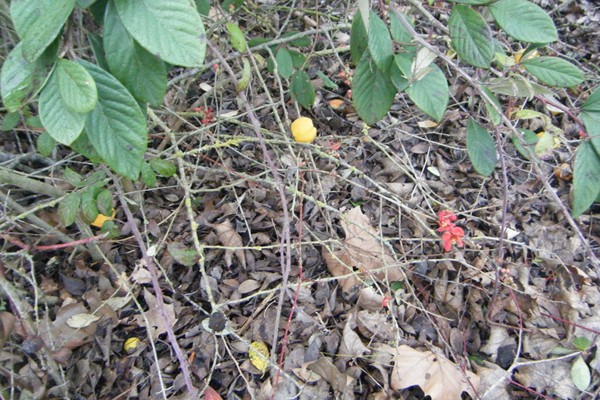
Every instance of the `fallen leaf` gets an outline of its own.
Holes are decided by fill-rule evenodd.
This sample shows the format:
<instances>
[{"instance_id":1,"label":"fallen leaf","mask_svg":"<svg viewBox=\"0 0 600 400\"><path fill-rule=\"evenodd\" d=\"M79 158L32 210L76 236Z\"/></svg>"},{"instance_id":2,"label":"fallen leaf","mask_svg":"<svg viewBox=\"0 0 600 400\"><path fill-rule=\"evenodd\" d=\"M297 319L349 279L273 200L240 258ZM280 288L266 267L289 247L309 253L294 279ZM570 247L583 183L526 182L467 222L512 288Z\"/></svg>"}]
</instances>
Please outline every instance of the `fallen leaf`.
<instances>
[{"instance_id":1,"label":"fallen leaf","mask_svg":"<svg viewBox=\"0 0 600 400\"><path fill-rule=\"evenodd\" d=\"M92 314L84 313L80 313L70 317L66 320L66 324L70 327L75 329L87 327L94 322L99 321L100 317Z\"/></svg>"},{"instance_id":2,"label":"fallen leaf","mask_svg":"<svg viewBox=\"0 0 600 400\"><path fill-rule=\"evenodd\" d=\"M227 267L232 266L232 255L235 254L241 265L245 270L246 266L246 262L244 250L242 249L243 245L242 239L235 229L230 221L228 221L218 224L210 224L209 226L216 230L218 240L223 246L230 247L225 250L225 262Z\"/></svg>"},{"instance_id":3,"label":"fallen leaf","mask_svg":"<svg viewBox=\"0 0 600 400\"><path fill-rule=\"evenodd\" d=\"M256 367L261 373L265 373L267 369L268 365L269 352L268 348L265 343L257 341L251 343L249 351L249 358L252 365Z\"/></svg>"},{"instance_id":4,"label":"fallen leaf","mask_svg":"<svg viewBox=\"0 0 600 400\"><path fill-rule=\"evenodd\" d=\"M153 333L154 337L165 333L167 329L167 324L174 326L177 320L174 309L174 305L165 303L163 305L166 314L167 320L162 316L158 308L156 297L146 289L144 289L144 298L148 307L148 311L144 312L144 315L136 315L135 318L136 322L141 326L146 326L145 318L153 329Z\"/></svg>"},{"instance_id":5,"label":"fallen leaf","mask_svg":"<svg viewBox=\"0 0 600 400\"><path fill-rule=\"evenodd\" d=\"M395 349L394 360L394 366L391 378L391 388L398 391L418 384L426 395L431 396L431 400L452 400L461 398L461 392L468 392L472 397L476 398L474 389L477 390L479 385L479 377L470 371L462 372L457 365L441 355L435 354L430 351L419 351L405 345L401 345Z\"/></svg>"},{"instance_id":6,"label":"fallen leaf","mask_svg":"<svg viewBox=\"0 0 600 400\"><path fill-rule=\"evenodd\" d=\"M222 400L222 398L213 388L209 387L207 387L204 392L204 399L207 400Z\"/></svg>"},{"instance_id":7,"label":"fallen leaf","mask_svg":"<svg viewBox=\"0 0 600 400\"><path fill-rule=\"evenodd\" d=\"M343 276L355 272L351 275L340 279L342 290L347 293L360 283L367 275L373 279L382 280L386 278L390 281L397 281L402 279L402 275L399 269L393 267L395 263L388 251L381 243L380 236L376 229L372 227L368 217L362 213L360 207L356 207L343 215L341 224L346 236L341 249L333 252L324 247L322 253L330 272L334 276ZM387 270L378 271L386 266Z\"/></svg>"}]
</instances>

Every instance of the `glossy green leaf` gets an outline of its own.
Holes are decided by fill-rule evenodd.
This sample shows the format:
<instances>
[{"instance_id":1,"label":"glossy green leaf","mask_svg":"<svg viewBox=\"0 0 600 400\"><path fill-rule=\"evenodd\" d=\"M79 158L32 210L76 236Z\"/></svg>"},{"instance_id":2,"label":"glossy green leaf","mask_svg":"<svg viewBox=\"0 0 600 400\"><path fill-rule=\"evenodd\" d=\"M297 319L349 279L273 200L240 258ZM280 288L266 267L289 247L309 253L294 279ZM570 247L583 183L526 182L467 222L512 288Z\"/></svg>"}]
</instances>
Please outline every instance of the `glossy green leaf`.
<instances>
[{"instance_id":1,"label":"glossy green leaf","mask_svg":"<svg viewBox=\"0 0 600 400\"><path fill-rule=\"evenodd\" d=\"M316 95L315 90L313 86L307 73L303 70L299 70L294 73L291 78L290 90L292 96L300 105L306 109L311 109L314 103Z\"/></svg>"},{"instance_id":2,"label":"glossy green leaf","mask_svg":"<svg viewBox=\"0 0 600 400\"><path fill-rule=\"evenodd\" d=\"M27 61L31 62L35 61L54 40L61 30L75 6L77 0L12 0L10 6L12 20L19 36L22 40L22 52L23 56Z\"/></svg>"},{"instance_id":3,"label":"glossy green leaf","mask_svg":"<svg viewBox=\"0 0 600 400\"><path fill-rule=\"evenodd\" d=\"M600 86L591 94L583 104L581 108L581 114L580 116L584 123L586 130L597 153L600 154Z\"/></svg>"},{"instance_id":4,"label":"glossy green leaf","mask_svg":"<svg viewBox=\"0 0 600 400\"><path fill-rule=\"evenodd\" d=\"M480 174L487 177L493 173L497 162L496 147L494 140L487 130L472 119L470 119L467 126L467 152L475 170Z\"/></svg>"},{"instance_id":5,"label":"glossy green leaf","mask_svg":"<svg viewBox=\"0 0 600 400\"><path fill-rule=\"evenodd\" d=\"M22 43L19 43L9 54L3 64L0 74L0 91L4 105L9 111L14 112L20 108L23 100L29 91L32 83L32 77L35 71L35 64L27 62L22 54Z\"/></svg>"},{"instance_id":6,"label":"glossy green leaf","mask_svg":"<svg viewBox=\"0 0 600 400\"><path fill-rule=\"evenodd\" d=\"M85 124L85 128L90 141L102 159L113 169L118 173L133 180L138 178L147 144L147 131L145 119L136 101L127 90L118 80L98 66L84 61L79 61L92 76L96 83L98 91L98 105L88 114Z\"/></svg>"},{"instance_id":7,"label":"glossy green leaf","mask_svg":"<svg viewBox=\"0 0 600 400\"><path fill-rule=\"evenodd\" d=\"M205 57L206 45L206 37L202 20L193 3L188 0L138 0L134 1L126 0L114 0L116 7L121 18L122 23L139 44L151 53L170 64L191 67L197 67L202 66Z\"/></svg>"},{"instance_id":8,"label":"glossy green leaf","mask_svg":"<svg viewBox=\"0 0 600 400\"><path fill-rule=\"evenodd\" d=\"M58 142L69 146L80 134L83 130L86 117L86 114L75 112L68 107L61 96L57 73L55 70L42 90L39 99L39 113L42 124L50 135Z\"/></svg>"},{"instance_id":9,"label":"glossy green leaf","mask_svg":"<svg viewBox=\"0 0 600 400\"><path fill-rule=\"evenodd\" d=\"M502 27L507 34L518 40L533 43L547 43L556 41L558 38L557 31L552 20L546 12L538 6L526 0L500 0L490 4L488 7L497 23Z\"/></svg>"},{"instance_id":10,"label":"glossy green leaf","mask_svg":"<svg viewBox=\"0 0 600 400\"><path fill-rule=\"evenodd\" d=\"M467 6L455 5L452 10L449 21L448 26L453 46L460 58L467 63L474 66L484 68L489 68L494 55L494 51L491 30L481 15L471 8Z\"/></svg>"},{"instance_id":11,"label":"glossy green leaf","mask_svg":"<svg viewBox=\"0 0 600 400\"><path fill-rule=\"evenodd\" d=\"M368 47L368 35L364 24L362 18L360 11L356 11L354 15L351 29L350 42L350 46L351 58L354 65L358 65L364 53Z\"/></svg>"},{"instance_id":12,"label":"glossy green leaf","mask_svg":"<svg viewBox=\"0 0 600 400\"><path fill-rule=\"evenodd\" d=\"M53 152L56 145L56 141L51 136L48 132L42 132L38 137L36 142L36 146L39 153L45 157L49 157Z\"/></svg>"},{"instance_id":13,"label":"glossy green leaf","mask_svg":"<svg viewBox=\"0 0 600 400\"><path fill-rule=\"evenodd\" d=\"M97 92L95 82L89 73L80 65L71 61L63 59L59 59L54 72L57 76L60 94L65 105L72 111L79 113L86 113L90 111L95 107L97 100Z\"/></svg>"},{"instance_id":14,"label":"glossy green leaf","mask_svg":"<svg viewBox=\"0 0 600 400\"><path fill-rule=\"evenodd\" d=\"M372 58L379 70L386 72L388 69L393 58L393 43L390 36L390 33L386 25L378 15L371 11L370 16L370 24L368 34L368 48Z\"/></svg>"},{"instance_id":15,"label":"glossy green leaf","mask_svg":"<svg viewBox=\"0 0 600 400\"><path fill-rule=\"evenodd\" d=\"M353 104L360 118L366 123L371 125L382 119L388 112L393 102L396 93L396 89L388 76L380 71L373 60L367 52L356 69L352 83Z\"/></svg>"},{"instance_id":16,"label":"glossy green leaf","mask_svg":"<svg viewBox=\"0 0 600 400\"><path fill-rule=\"evenodd\" d=\"M247 50L247 42L243 32L238 25L232 22L227 22L226 27L230 36L230 40L235 50L242 53Z\"/></svg>"},{"instance_id":17,"label":"glossy green leaf","mask_svg":"<svg viewBox=\"0 0 600 400\"><path fill-rule=\"evenodd\" d=\"M290 54L287 49L283 48L279 48L277 52L275 57L277 65L277 68L279 75L286 79L290 78L293 72L293 61Z\"/></svg>"},{"instance_id":18,"label":"glossy green leaf","mask_svg":"<svg viewBox=\"0 0 600 400\"><path fill-rule=\"evenodd\" d=\"M147 186L151 188L152 188L156 187L157 183L157 177L155 173L151 167L150 164L145 161L144 161L142 165L141 172L141 178L143 183Z\"/></svg>"},{"instance_id":19,"label":"glossy green leaf","mask_svg":"<svg viewBox=\"0 0 600 400\"><path fill-rule=\"evenodd\" d=\"M449 99L449 90L447 81L441 69L435 64L430 64L432 70L421 79L411 84L406 91L412 101L423 111L430 116L436 121L441 121L445 112Z\"/></svg>"},{"instance_id":20,"label":"glossy green leaf","mask_svg":"<svg viewBox=\"0 0 600 400\"><path fill-rule=\"evenodd\" d=\"M167 86L167 70L164 62L139 45L124 27L113 3L109 2L105 11L103 46L106 61L112 73L131 93L138 100L156 106L162 104Z\"/></svg>"},{"instance_id":21,"label":"glossy green leaf","mask_svg":"<svg viewBox=\"0 0 600 400\"><path fill-rule=\"evenodd\" d=\"M80 210L81 198L81 194L78 192L71 192L60 202L58 208L57 212L60 223L64 226L67 227L73 224Z\"/></svg>"},{"instance_id":22,"label":"glossy green leaf","mask_svg":"<svg viewBox=\"0 0 600 400\"><path fill-rule=\"evenodd\" d=\"M577 388L583 392L587 390L591 382L591 373L589 367L581 356L580 356L575 359L572 365L571 370L571 377L573 382Z\"/></svg>"},{"instance_id":23,"label":"glossy green leaf","mask_svg":"<svg viewBox=\"0 0 600 400\"><path fill-rule=\"evenodd\" d=\"M583 141L579 146L576 153L576 157L573 170L573 206L572 213L573 217L578 217L589 208L600 194L600 157L592 145L589 141Z\"/></svg>"},{"instance_id":24,"label":"glossy green leaf","mask_svg":"<svg viewBox=\"0 0 600 400\"><path fill-rule=\"evenodd\" d=\"M526 70L544 83L552 86L565 87L569 87L577 85L583 82L584 78L583 72L577 67L565 60L555 57L539 57L527 60L522 63Z\"/></svg>"}]
</instances>

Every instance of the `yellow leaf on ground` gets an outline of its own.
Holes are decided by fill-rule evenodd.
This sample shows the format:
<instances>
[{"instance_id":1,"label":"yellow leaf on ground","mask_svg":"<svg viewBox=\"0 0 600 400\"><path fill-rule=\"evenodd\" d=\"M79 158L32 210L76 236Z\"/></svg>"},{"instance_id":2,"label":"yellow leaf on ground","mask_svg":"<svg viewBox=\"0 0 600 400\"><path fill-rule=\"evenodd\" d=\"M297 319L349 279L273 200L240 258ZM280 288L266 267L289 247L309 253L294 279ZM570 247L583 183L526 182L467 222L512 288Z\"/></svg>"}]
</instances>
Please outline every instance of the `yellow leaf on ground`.
<instances>
[{"instance_id":1,"label":"yellow leaf on ground","mask_svg":"<svg viewBox=\"0 0 600 400\"><path fill-rule=\"evenodd\" d=\"M251 363L262 373L266 372L268 365L269 352L268 348L266 344L262 342L254 341L256 342L252 342L249 351L249 358Z\"/></svg>"}]
</instances>

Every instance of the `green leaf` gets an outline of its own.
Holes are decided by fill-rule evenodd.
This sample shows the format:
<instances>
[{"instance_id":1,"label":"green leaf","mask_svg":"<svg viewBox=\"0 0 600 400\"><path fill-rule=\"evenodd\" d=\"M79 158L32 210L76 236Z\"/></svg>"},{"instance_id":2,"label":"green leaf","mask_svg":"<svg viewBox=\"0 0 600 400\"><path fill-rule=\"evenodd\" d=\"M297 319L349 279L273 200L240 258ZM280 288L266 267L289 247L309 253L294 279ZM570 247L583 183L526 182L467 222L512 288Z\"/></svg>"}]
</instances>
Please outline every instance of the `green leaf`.
<instances>
[{"instance_id":1,"label":"green leaf","mask_svg":"<svg viewBox=\"0 0 600 400\"><path fill-rule=\"evenodd\" d=\"M487 177L493 173L497 162L496 147L494 140L487 130L472 119L470 119L467 126L467 152L475 170L480 174Z\"/></svg>"},{"instance_id":2,"label":"green leaf","mask_svg":"<svg viewBox=\"0 0 600 400\"><path fill-rule=\"evenodd\" d=\"M147 186L151 188L152 188L156 187L157 181L157 177L155 173L151 167L150 164L145 161L144 161L142 165L141 172L141 178L143 183Z\"/></svg>"},{"instance_id":3,"label":"green leaf","mask_svg":"<svg viewBox=\"0 0 600 400\"><path fill-rule=\"evenodd\" d=\"M80 186L82 183L82 178L80 174L74 171L70 168L66 167L63 173L62 179L64 180L73 186L76 187ZM86 184L89 183L86 180Z\"/></svg>"},{"instance_id":4,"label":"green leaf","mask_svg":"<svg viewBox=\"0 0 600 400\"><path fill-rule=\"evenodd\" d=\"M412 26L412 22L403 14L394 10L389 14L390 18L390 30L391 36L394 41L401 43L407 44L412 42L413 38L411 34L405 27L400 20L402 19L406 22Z\"/></svg>"},{"instance_id":5,"label":"green leaf","mask_svg":"<svg viewBox=\"0 0 600 400\"><path fill-rule=\"evenodd\" d=\"M75 6L76 0L15 0L11 2L11 16L16 30L22 40L23 47L22 50L24 58L30 62L35 61L54 40L61 30Z\"/></svg>"},{"instance_id":6,"label":"green leaf","mask_svg":"<svg viewBox=\"0 0 600 400\"><path fill-rule=\"evenodd\" d=\"M275 57L277 65L277 68L279 75L286 79L290 78L293 72L293 62L290 53L284 48L280 48L277 52Z\"/></svg>"},{"instance_id":7,"label":"green leaf","mask_svg":"<svg viewBox=\"0 0 600 400\"><path fill-rule=\"evenodd\" d=\"M513 137L512 140L515 147L521 156L527 160L530 160L530 152L526 150L524 146L526 146L535 149L535 145L538 143L539 139L533 131L529 130L525 130L521 132L522 135L521 140L517 137ZM524 144L520 143L524 141Z\"/></svg>"},{"instance_id":8,"label":"green leaf","mask_svg":"<svg viewBox=\"0 0 600 400\"><path fill-rule=\"evenodd\" d=\"M450 2L457 3L467 4L474 5L481 5L490 3L495 0L449 0Z\"/></svg>"},{"instance_id":9,"label":"green leaf","mask_svg":"<svg viewBox=\"0 0 600 400\"><path fill-rule=\"evenodd\" d=\"M70 146L71 149L80 154L84 156L93 162L93 163L98 164L102 162L102 160L94 148L94 147L90 141L85 129L74 142Z\"/></svg>"},{"instance_id":10,"label":"green leaf","mask_svg":"<svg viewBox=\"0 0 600 400\"><path fill-rule=\"evenodd\" d=\"M107 63L104 50L103 41L103 37L100 36L92 32L88 32L87 37L88 35L88 41L90 42L94 56L95 56L97 65L104 69L108 71L109 69L108 63Z\"/></svg>"},{"instance_id":11,"label":"green leaf","mask_svg":"<svg viewBox=\"0 0 600 400\"><path fill-rule=\"evenodd\" d=\"M38 137L36 142L36 146L39 153L45 157L49 157L52 153L56 145L56 141L46 132L42 132Z\"/></svg>"},{"instance_id":12,"label":"green leaf","mask_svg":"<svg viewBox=\"0 0 600 400\"><path fill-rule=\"evenodd\" d=\"M303 70L299 70L294 73L291 78L290 90L292 96L300 105L306 109L312 108L316 96L314 88L307 73Z\"/></svg>"},{"instance_id":13,"label":"green leaf","mask_svg":"<svg viewBox=\"0 0 600 400\"><path fill-rule=\"evenodd\" d=\"M452 10L449 21L448 26L453 45L457 53L462 60L473 66L484 68L489 68L494 55L494 51L491 30L481 15L471 8L466 6L456 5Z\"/></svg>"},{"instance_id":14,"label":"green leaf","mask_svg":"<svg viewBox=\"0 0 600 400\"><path fill-rule=\"evenodd\" d=\"M590 142L584 141L579 146L577 151L574 165L573 182L573 203L572 216L576 218L588 209L600 194L600 157Z\"/></svg>"},{"instance_id":15,"label":"green leaf","mask_svg":"<svg viewBox=\"0 0 600 400\"><path fill-rule=\"evenodd\" d=\"M372 58L380 71L387 71L393 58L393 43L391 39L389 31L386 25L377 14L372 11L370 13L370 23L368 35L368 48Z\"/></svg>"},{"instance_id":16,"label":"green leaf","mask_svg":"<svg viewBox=\"0 0 600 400\"><path fill-rule=\"evenodd\" d=\"M112 194L109 189L103 188L99 193L96 199L96 201L99 212L105 215L111 215L113 208L112 198Z\"/></svg>"},{"instance_id":17,"label":"green leaf","mask_svg":"<svg viewBox=\"0 0 600 400\"><path fill-rule=\"evenodd\" d=\"M196 251L191 249L186 248L182 243L178 242L172 242L167 245L167 250L175 260L178 263L188 267L193 267L199 259L199 257Z\"/></svg>"},{"instance_id":18,"label":"green leaf","mask_svg":"<svg viewBox=\"0 0 600 400\"><path fill-rule=\"evenodd\" d=\"M356 11L354 15L351 29L350 42L350 46L351 58L354 65L358 65L364 53L368 47L368 35L364 25L360 11Z\"/></svg>"},{"instance_id":19,"label":"green leaf","mask_svg":"<svg viewBox=\"0 0 600 400\"><path fill-rule=\"evenodd\" d=\"M236 87L236 91L239 92L243 91L243 90L247 89L250 83L251 75L251 67L249 62L247 58L243 56L242 61L243 67L241 76L238 81Z\"/></svg>"},{"instance_id":20,"label":"green leaf","mask_svg":"<svg viewBox=\"0 0 600 400\"><path fill-rule=\"evenodd\" d=\"M137 100L148 103L154 106L159 106L163 101L167 86L167 70L165 64L157 57L153 55L137 43L125 28L112 2L109 2L106 9L103 44L106 61L112 73L131 93Z\"/></svg>"},{"instance_id":21,"label":"green leaf","mask_svg":"<svg viewBox=\"0 0 600 400\"><path fill-rule=\"evenodd\" d=\"M57 212L60 222L63 226L67 227L73 224L78 214L80 209L81 199L81 194L78 192L72 192L67 195L59 204Z\"/></svg>"},{"instance_id":22,"label":"green leaf","mask_svg":"<svg viewBox=\"0 0 600 400\"><path fill-rule=\"evenodd\" d=\"M581 336L583 337L577 337L572 340L572 344L580 351L584 351L588 350L592 343L591 342L588 338Z\"/></svg>"},{"instance_id":23,"label":"green leaf","mask_svg":"<svg viewBox=\"0 0 600 400\"><path fill-rule=\"evenodd\" d=\"M150 160L150 164L153 170L159 175L165 177L170 177L176 174L177 169L174 163L170 161L159 159L161 158L154 158Z\"/></svg>"},{"instance_id":24,"label":"green leaf","mask_svg":"<svg viewBox=\"0 0 600 400\"><path fill-rule=\"evenodd\" d=\"M388 112L393 102L396 93L396 89L388 76L380 71L368 53L365 54L356 69L352 84L353 103L356 110L361 119L366 123L371 125L382 119Z\"/></svg>"},{"instance_id":25,"label":"green leaf","mask_svg":"<svg viewBox=\"0 0 600 400\"><path fill-rule=\"evenodd\" d=\"M187 0L138 0L134 1L126 0L114 0L117 9L123 23L129 32L141 46L161 59L171 64L189 67L201 67L204 61L206 48L206 37L202 20L193 3Z\"/></svg>"},{"instance_id":26,"label":"green leaf","mask_svg":"<svg viewBox=\"0 0 600 400\"><path fill-rule=\"evenodd\" d=\"M396 88L398 92L404 91L410 84L409 80L405 78L404 73L400 69L397 62L394 62L390 69L390 78L392 82ZM401 56L399 54L395 56L395 59Z\"/></svg>"},{"instance_id":27,"label":"green leaf","mask_svg":"<svg viewBox=\"0 0 600 400\"><path fill-rule=\"evenodd\" d=\"M39 114L41 122L51 136L58 142L69 146L81 133L85 123L86 115L72 111L65 103L60 93L60 89L56 70L55 70L42 90L39 99Z\"/></svg>"},{"instance_id":28,"label":"green leaf","mask_svg":"<svg viewBox=\"0 0 600 400\"><path fill-rule=\"evenodd\" d=\"M556 41L558 37L556 29L552 20L545 11L538 6L526 0L500 0L487 6L497 23L505 30L507 34L518 40L533 43L547 43Z\"/></svg>"},{"instance_id":29,"label":"green leaf","mask_svg":"<svg viewBox=\"0 0 600 400\"><path fill-rule=\"evenodd\" d=\"M310 37L306 36L301 36L303 37L296 38L289 42L292 46L301 47L306 47L311 45L312 43ZM286 32L282 35L282 38L287 38L291 36L293 36L301 32L297 31L292 31L294 30Z\"/></svg>"},{"instance_id":30,"label":"green leaf","mask_svg":"<svg viewBox=\"0 0 600 400\"><path fill-rule=\"evenodd\" d=\"M97 66L84 61L79 62L90 72L96 83L98 90L98 103L93 111L88 114L85 124L85 128L90 141L100 156L110 167L123 176L134 180L138 178L147 144L147 129L143 114L135 100L127 90L111 75Z\"/></svg>"},{"instance_id":31,"label":"green leaf","mask_svg":"<svg viewBox=\"0 0 600 400\"><path fill-rule=\"evenodd\" d=\"M32 77L35 71L35 64L29 62L23 57L22 50L22 43L18 43L13 49L7 57L2 67L0 75L0 92L2 96L4 106L10 111L13 112L17 110L22 106L22 102L29 92L33 79Z\"/></svg>"},{"instance_id":32,"label":"green leaf","mask_svg":"<svg viewBox=\"0 0 600 400\"><path fill-rule=\"evenodd\" d=\"M17 126L20 121L20 113L18 112L10 112L6 114L5 113L4 119L2 123L1 130L4 131L9 131L13 129Z\"/></svg>"},{"instance_id":33,"label":"green leaf","mask_svg":"<svg viewBox=\"0 0 600 400\"><path fill-rule=\"evenodd\" d=\"M198 11L201 15L208 16L211 7L210 0L195 0L195 4Z\"/></svg>"},{"instance_id":34,"label":"green leaf","mask_svg":"<svg viewBox=\"0 0 600 400\"><path fill-rule=\"evenodd\" d=\"M576 387L583 392L587 390L591 382L591 374L588 366L580 355L573 363L571 370L571 377Z\"/></svg>"},{"instance_id":35,"label":"green leaf","mask_svg":"<svg viewBox=\"0 0 600 400\"><path fill-rule=\"evenodd\" d=\"M410 98L419 108L438 122L442 119L449 100L449 90L446 78L440 68L435 64L430 64L431 71L421 79L415 82L405 90Z\"/></svg>"},{"instance_id":36,"label":"green leaf","mask_svg":"<svg viewBox=\"0 0 600 400\"><path fill-rule=\"evenodd\" d=\"M82 193L81 198L81 206L82 216L84 220L88 223L93 222L99 213L96 202L96 193L98 189L96 187L92 187Z\"/></svg>"},{"instance_id":37,"label":"green leaf","mask_svg":"<svg viewBox=\"0 0 600 400\"><path fill-rule=\"evenodd\" d=\"M499 125L502 121L501 115L497 112L495 108L486 100L484 100L485 104L486 112L490 121L495 125ZM501 104L496 96L485 86L481 86L481 88L491 99L494 105L496 105L498 109L502 109Z\"/></svg>"},{"instance_id":38,"label":"green leaf","mask_svg":"<svg viewBox=\"0 0 600 400\"><path fill-rule=\"evenodd\" d=\"M600 154L600 86L591 94L583 104L581 108L581 114L580 116L584 123L586 130L597 153Z\"/></svg>"},{"instance_id":39,"label":"green leaf","mask_svg":"<svg viewBox=\"0 0 600 400\"><path fill-rule=\"evenodd\" d=\"M306 57L301 53L297 51L288 49L288 51L292 59L292 63L294 68L298 68L298 69L302 68L304 64L306 61Z\"/></svg>"},{"instance_id":40,"label":"green leaf","mask_svg":"<svg viewBox=\"0 0 600 400\"><path fill-rule=\"evenodd\" d=\"M527 71L544 83L552 86L565 87L570 87L580 84L584 79L584 74L580 69L567 61L556 57L539 57L527 60L521 63Z\"/></svg>"},{"instance_id":41,"label":"green leaf","mask_svg":"<svg viewBox=\"0 0 600 400\"><path fill-rule=\"evenodd\" d=\"M97 1L95 0L77 0L77 4L80 8L85 9Z\"/></svg>"},{"instance_id":42,"label":"green leaf","mask_svg":"<svg viewBox=\"0 0 600 400\"><path fill-rule=\"evenodd\" d=\"M226 27L230 35L230 40L234 49L241 53L245 52L247 48L247 42L244 34L237 24L230 22L226 23Z\"/></svg>"},{"instance_id":43,"label":"green leaf","mask_svg":"<svg viewBox=\"0 0 600 400\"><path fill-rule=\"evenodd\" d=\"M524 77L519 75L512 75L511 77L505 78L496 78L490 79L487 86L492 92L509 96L530 98L536 95L553 95L552 91L540 85L530 81Z\"/></svg>"},{"instance_id":44,"label":"green leaf","mask_svg":"<svg viewBox=\"0 0 600 400\"><path fill-rule=\"evenodd\" d=\"M317 71L317 76L321 79L322 79L324 87L329 88L327 89L337 90L339 86L326 75L321 71Z\"/></svg>"},{"instance_id":45,"label":"green leaf","mask_svg":"<svg viewBox=\"0 0 600 400\"><path fill-rule=\"evenodd\" d=\"M549 159L554 152L555 143L555 139L554 135L548 132L541 132L536 136L538 136L538 140L534 147L534 152L537 157L542 160Z\"/></svg>"},{"instance_id":46,"label":"green leaf","mask_svg":"<svg viewBox=\"0 0 600 400\"><path fill-rule=\"evenodd\" d=\"M95 83L90 74L80 65L68 60L63 59L59 59L57 63L55 73L57 77L61 97L64 103L71 111L79 113L86 113L90 111L95 107L97 100L97 92Z\"/></svg>"}]
</instances>

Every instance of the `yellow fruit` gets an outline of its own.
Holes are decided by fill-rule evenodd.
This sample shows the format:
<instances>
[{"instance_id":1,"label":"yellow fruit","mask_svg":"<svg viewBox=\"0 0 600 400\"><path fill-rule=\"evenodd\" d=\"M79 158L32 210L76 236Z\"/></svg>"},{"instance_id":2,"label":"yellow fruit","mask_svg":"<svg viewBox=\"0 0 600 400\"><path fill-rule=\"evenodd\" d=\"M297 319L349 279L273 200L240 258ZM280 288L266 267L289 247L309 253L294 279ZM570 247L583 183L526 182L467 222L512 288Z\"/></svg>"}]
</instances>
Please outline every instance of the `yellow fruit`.
<instances>
[{"instance_id":1,"label":"yellow fruit","mask_svg":"<svg viewBox=\"0 0 600 400\"><path fill-rule=\"evenodd\" d=\"M302 143L311 143L316 138L317 132L316 128L314 127L311 119L306 117L300 117L291 123L291 129L292 135L297 142Z\"/></svg>"},{"instance_id":2,"label":"yellow fruit","mask_svg":"<svg viewBox=\"0 0 600 400\"><path fill-rule=\"evenodd\" d=\"M123 348L125 352L129 354L136 350L141 344L142 343L140 339L136 337L129 337L124 343Z\"/></svg>"},{"instance_id":3,"label":"yellow fruit","mask_svg":"<svg viewBox=\"0 0 600 400\"><path fill-rule=\"evenodd\" d=\"M107 221L113 220L115 215L116 215L116 211L114 209L112 215L113 216L107 216L99 213L91 224L93 226L98 228L102 228L103 224Z\"/></svg>"}]
</instances>

